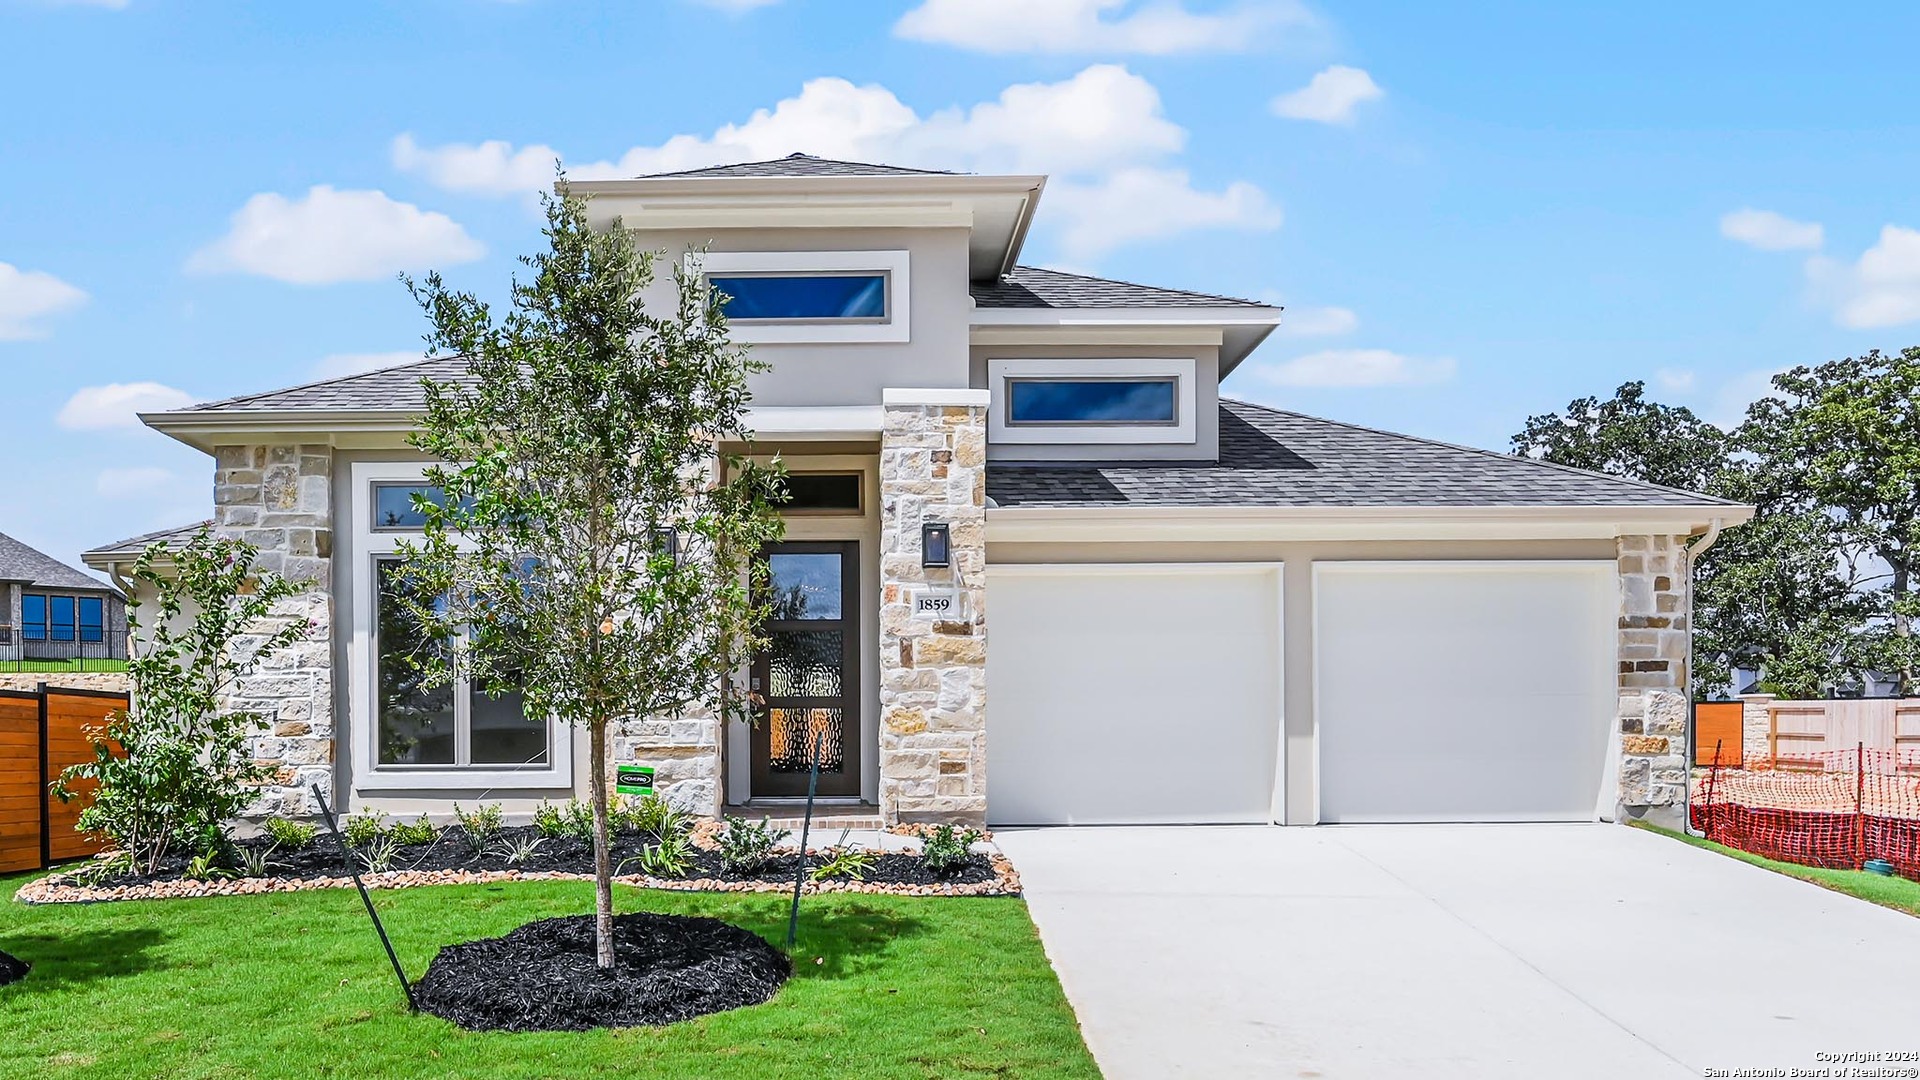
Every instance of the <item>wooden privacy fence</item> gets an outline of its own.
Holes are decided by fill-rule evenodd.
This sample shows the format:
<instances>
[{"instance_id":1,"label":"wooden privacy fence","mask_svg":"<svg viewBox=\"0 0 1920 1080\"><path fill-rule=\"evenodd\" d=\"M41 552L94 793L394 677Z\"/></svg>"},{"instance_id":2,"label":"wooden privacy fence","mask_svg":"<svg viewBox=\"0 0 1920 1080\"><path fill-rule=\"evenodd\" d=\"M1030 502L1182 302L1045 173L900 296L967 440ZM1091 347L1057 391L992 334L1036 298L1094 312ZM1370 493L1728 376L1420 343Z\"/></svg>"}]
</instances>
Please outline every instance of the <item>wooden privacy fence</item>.
<instances>
[{"instance_id":1,"label":"wooden privacy fence","mask_svg":"<svg viewBox=\"0 0 1920 1080\"><path fill-rule=\"evenodd\" d=\"M94 855L103 846L97 837L76 831L77 818L88 802L86 789L72 802L64 803L50 793L49 786L67 766L93 759L92 741L86 730L103 726L110 713L128 708L127 694L51 688L43 684L34 692L0 690L0 873L37 869L54 862Z\"/></svg>"},{"instance_id":2,"label":"wooden privacy fence","mask_svg":"<svg viewBox=\"0 0 1920 1080\"><path fill-rule=\"evenodd\" d=\"M1857 749L1893 751L1893 759L1908 767L1920 762L1920 698L1776 700L1769 703L1771 736L1767 756L1776 768L1820 768L1829 755Z\"/></svg>"}]
</instances>

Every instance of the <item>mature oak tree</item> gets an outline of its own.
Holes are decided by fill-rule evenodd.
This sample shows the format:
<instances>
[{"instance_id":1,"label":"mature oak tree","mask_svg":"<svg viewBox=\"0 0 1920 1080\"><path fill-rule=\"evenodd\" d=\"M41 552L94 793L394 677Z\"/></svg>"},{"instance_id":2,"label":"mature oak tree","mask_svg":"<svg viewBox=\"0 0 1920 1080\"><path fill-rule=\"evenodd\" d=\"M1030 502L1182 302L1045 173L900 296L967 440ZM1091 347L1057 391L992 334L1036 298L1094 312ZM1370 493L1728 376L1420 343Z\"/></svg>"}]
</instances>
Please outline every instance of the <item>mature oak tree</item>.
<instances>
[{"instance_id":1,"label":"mature oak tree","mask_svg":"<svg viewBox=\"0 0 1920 1080\"><path fill-rule=\"evenodd\" d=\"M430 349L467 358L464 380L427 383L427 407L413 443L439 461L426 476L444 495L415 501L427 520L422 538L405 550L406 610L444 649L422 650L415 660L442 684L461 674L492 695L521 691L529 718L557 717L588 732L596 891L597 963L614 965L608 821L609 728L631 718L672 718L694 709L745 712L731 678L759 641L755 553L782 528L774 509L780 470L723 451L747 446L748 375L759 367L728 339L720 308L701 279L675 266L676 309L655 315L640 298L652 279L653 260L617 222L609 230L590 229L580 199L546 197L548 250L522 259L533 277L513 284L511 310L499 318L475 296L449 289L437 274L411 288L432 322Z\"/></svg>"}]
</instances>

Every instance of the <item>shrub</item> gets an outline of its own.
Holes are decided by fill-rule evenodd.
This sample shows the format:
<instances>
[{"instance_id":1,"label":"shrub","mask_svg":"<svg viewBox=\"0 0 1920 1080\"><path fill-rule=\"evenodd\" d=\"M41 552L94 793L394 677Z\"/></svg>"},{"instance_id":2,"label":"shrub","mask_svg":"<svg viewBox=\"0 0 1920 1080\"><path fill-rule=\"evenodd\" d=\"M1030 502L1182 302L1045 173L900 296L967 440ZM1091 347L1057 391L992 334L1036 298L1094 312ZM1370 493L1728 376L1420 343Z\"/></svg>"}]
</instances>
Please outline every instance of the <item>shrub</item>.
<instances>
[{"instance_id":1,"label":"shrub","mask_svg":"<svg viewBox=\"0 0 1920 1080\"><path fill-rule=\"evenodd\" d=\"M453 812L464 838L473 853L479 855L499 835L504 827L503 813L499 804L484 804L469 812L463 811L456 802Z\"/></svg>"},{"instance_id":2,"label":"shrub","mask_svg":"<svg viewBox=\"0 0 1920 1080\"><path fill-rule=\"evenodd\" d=\"M352 815L347 818L343 831L344 838L350 846L363 851L386 834L388 827L385 822L384 815L375 812Z\"/></svg>"},{"instance_id":3,"label":"shrub","mask_svg":"<svg viewBox=\"0 0 1920 1080\"><path fill-rule=\"evenodd\" d=\"M568 829L564 813L557 807L544 801L533 814L532 823L543 837L555 838L567 835Z\"/></svg>"},{"instance_id":4,"label":"shrub","mask_svg":"<svg viewBox=\"0 0 1920 1080\"><path fill-rule=\"evenodd\" d=\"M675 808L658 795L648 795L641 800L630 814L636 831L652 834L656 839L664 840L670 836L685 836L690 835L693 823L691 815Z\"/></svg>"},{"instance_id":5,"label":"shrub","mask_svg":"<svg viewBox=\"0 0 1920 1080\"><path fill-rule=\"evenodd\" d=\"M922 836L922 864L930 871L938 875L952 872L968 864L972 859L971 846L983 838L984 834L975 829L958 827L950 824L940 824Z\"/></svg>"},{"instance_id":6,"label":"shrub","mask_svg":"<svg viewBox=\"0 0 1920 1080\"><path fill-rule=\"evenodd\" d=\"M845 877L856 881L864 880L864 874L871 869L876 859L875 853L846 846L846 840L850 830L844 830L834 845L827 850L825 859L811 871L810 879L816 883L835 877Z\"/></svg>"},{"instance_id":7,"label":"shrub","mask_svg":"<svg viewBox=\"0 0 1920 1080\"><path fill-rule=\"evenodd\" d=\"M93 759L64 769L53 790L65 802L80 794L79 781L97 782L92 802L79 816L78 829L102 833L146 872L153 873L169 851L184 848L209 856L203 836L241 813L267 772L250 751L248 740L266 726L263 714L230 707L226 691L276 653L313 633L308 620L284 618L279 606L303 587L255 568L256 550L250 545L203 530L176 552L156 542L138 558L130 576L153 591L153 617L139 610L149 604L130 604L128 622L143 646L127 664L133 709L112 714L103 727L91 731Z\"/></svg>"},{"instance_id":8,"label":"shrub","mask_svg":"<svg viewBox=\"0 0 1920 1080\"><path fill-rule=\"evenodd\" d=\"M277 816L266 819L264 826L264 830L275 848L283 848L293 851L304 850L314 842L318 831L317 826L309 823L297 822Z\"/></svg>"},{"instance_id":9,"label":"shrub","mask_svg":"<svg viewBox=\"0 0 1920 1080\"><path fill-rule=\"evenodd\" d=\"M433 844L438 836L438 830L423 813L412 823L395 823L388 832L388 836L395 844L405 846L421 846Z\"/></svg>"},{"instance_id":10,"label":"shrub","mask_svg":"<svg viewBox=\"0 0 1920 1080\"><path fill-rule=\"evenodd\" d=\"M727 816L718 838L718 853L723 866L727 871L738 874L750 874L758 871L770 863L775 846L791 834L788 830L773 828L766 817L757 823L750 823L739 817Z\"/></svg>"},{"instance_id":11,"label":"shrub","mask_svg":"<svg viewBox=\"0 0 1920 1080\"><path fill-rule=\"evenodd\" d=\"M273 864L270 857L277 849L277 845L270 845L264 848L252 847L240 847L236 853L236 867L240 877L253 878L266 877Z\"/></svg>"},{"instance_id":12,"label":"shrub","mask_svg":"<svg viewBox=\"0 0 1920 1080\"><path fill-rule=\"evenodd\" d=\"M517 867L530 860L539 850L545 841L544 837L537 836L529 837L524 836L504 841L495 849L494 854L503 859L509 866Z\"/></svg>"},{"instance_id":13,"label":"shrub","mask_svg":"<svg viewBox=\"0 0 1920 1080\"><path fill-rule=\"evenodd\" d=\"M661 837L657 843L644 846L637 858L643 870L650 875L663 878L674 878L683 876L694 865L694 848L688 835L683 833L670 833Z\"/></svg>"},{"instance_id":14,"label":"shrub","mask_svg":"<svg viewBox=\"0 0 1920 1080\"><path fill-rule=\"evenodd\" d=\"M384 872L390 869L397 854L398 845L393 835L387 834L378 837L363 850L359 851L356 855L364 870L374 873Z\"/></svg>"}]
</instances>

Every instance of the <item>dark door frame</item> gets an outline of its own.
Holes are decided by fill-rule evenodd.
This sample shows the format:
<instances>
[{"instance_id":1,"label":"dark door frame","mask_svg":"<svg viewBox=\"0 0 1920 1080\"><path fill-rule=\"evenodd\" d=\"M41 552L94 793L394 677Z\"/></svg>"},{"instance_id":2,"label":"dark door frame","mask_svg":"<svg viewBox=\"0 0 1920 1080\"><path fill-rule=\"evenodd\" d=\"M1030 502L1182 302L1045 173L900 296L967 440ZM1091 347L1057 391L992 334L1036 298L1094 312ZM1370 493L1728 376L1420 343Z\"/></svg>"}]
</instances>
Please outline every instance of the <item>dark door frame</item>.
<instances>
[{"instance_id":1,"label":"dark door frame","mask_svg":"<svg viewBox=\"0 0 1920 1080\"><path fill-rule=\"evenodd\" d=\"M859 540L835 540L827 541L786 541L762 547L760 559L779 554L838 554L841 558L841 615L840 619L768 620L764 628L769 632L839 630L842 636L842 694L836 698L800 697L774 697L766 693L771 688L769 656L763 651L754 656L751 666L752 688L765 698L756 708L756 721L751 732L750 797L755 799L805 796L807 787L807 772L772 772L770 710L774 708L839 708L841 712L841 769L836 773L821 772L817 794L830 798L858 797L861 793L862 767L865 757L861 743L861 704L863 693L860 665L864 613L860 605Z\"/></svg>"}]
</instances>

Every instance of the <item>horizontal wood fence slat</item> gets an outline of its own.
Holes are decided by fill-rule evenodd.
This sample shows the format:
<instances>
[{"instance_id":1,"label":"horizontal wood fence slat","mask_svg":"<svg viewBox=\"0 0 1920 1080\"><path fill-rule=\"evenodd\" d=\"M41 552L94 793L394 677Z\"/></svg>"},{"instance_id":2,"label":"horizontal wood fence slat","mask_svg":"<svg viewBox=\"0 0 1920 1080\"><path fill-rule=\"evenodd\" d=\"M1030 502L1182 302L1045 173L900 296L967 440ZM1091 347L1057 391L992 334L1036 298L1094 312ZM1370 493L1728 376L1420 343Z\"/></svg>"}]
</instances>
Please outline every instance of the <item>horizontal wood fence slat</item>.
<instances>
[{"instance_id":1,"label":"horizontal wood fence slat","mask_svg":"<svg viewBox=\"0 0 1920 1080\"><path fill-rule=\"evenodd\" d=\"M43 685L37 692L0 691L0 872L38 869L52 862L85 857L101 850L101 838L76 831L78 817L91 800L85 787L74 801L63 803L47 787L66 767L93 759L93 735L104 728L109 716L128 707L125 694L63 689Z\"/></svg>"}]
</instances>

